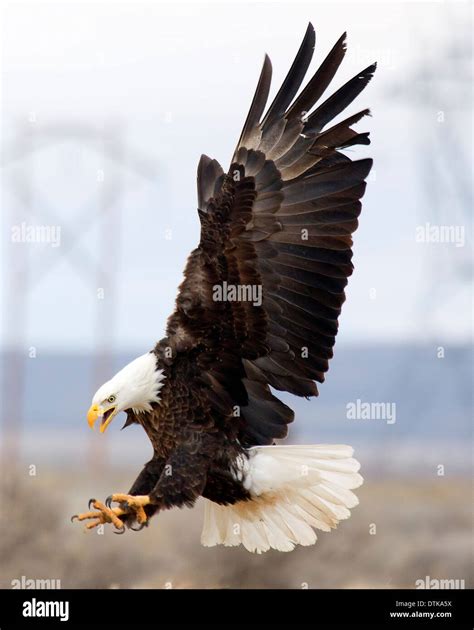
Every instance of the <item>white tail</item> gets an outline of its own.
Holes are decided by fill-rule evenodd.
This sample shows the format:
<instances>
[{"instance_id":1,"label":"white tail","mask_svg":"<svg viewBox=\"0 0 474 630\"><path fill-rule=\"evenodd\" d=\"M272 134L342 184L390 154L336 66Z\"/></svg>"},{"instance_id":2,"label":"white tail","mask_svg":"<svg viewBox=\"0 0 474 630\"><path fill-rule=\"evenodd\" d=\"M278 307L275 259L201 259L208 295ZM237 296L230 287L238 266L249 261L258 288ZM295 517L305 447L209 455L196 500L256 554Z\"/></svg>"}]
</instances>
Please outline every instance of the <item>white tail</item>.
<instances>
[{"instance_id":1,"label":"white tail","mask_svg":"<svg viewBox=\"0 0 474 630\"><path fill-rule=\"evenodd\" d=\"M240 465L241 477L253 500L243 501L225 507L205 499L205 515L201 541L204 546L214 546L220 544L231 546L242 544L248 551L262 553L272 548L281 551L292 551L297 544L305 546L314 544L318 538L313 528L328 531L336 527L339 521L350 517L350 509L358 504L358 498L349 490L361 486L363 479L358 472L360 465L352 456L353 450L349 445L303 445L299 446L265 446L249 448L249 459L242 458Z\"/></svg>"}]
</instances>

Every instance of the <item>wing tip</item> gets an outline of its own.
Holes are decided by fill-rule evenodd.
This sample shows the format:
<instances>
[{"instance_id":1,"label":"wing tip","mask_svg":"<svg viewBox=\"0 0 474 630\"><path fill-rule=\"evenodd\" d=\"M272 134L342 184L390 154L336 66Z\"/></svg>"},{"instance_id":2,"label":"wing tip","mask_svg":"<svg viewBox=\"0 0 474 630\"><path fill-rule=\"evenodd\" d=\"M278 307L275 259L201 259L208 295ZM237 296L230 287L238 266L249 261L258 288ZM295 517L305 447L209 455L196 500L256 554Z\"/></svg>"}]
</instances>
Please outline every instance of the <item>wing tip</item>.
<instances>
[{"instance_id":1,"label":"wing tip","mask_svg":"<svg viewBox=\"0 0 474 630\"><path fill-rule=\"evenodd\" d=\"M369 158L363 158L359 160L353 161L352 164L357 164L360 169L361 169L362 173L362 181L364 181L368 176L373 166L373 158L367 157Z\"/></svg>"},{"instance_id":2,"label":"wing tip","mask_svg":"<svg viewBox=\"0 0 474 630\"><path fill-rule=\"evenodd\" d=\"M311 21L309 21L307 27L304 38L304 40L307 38L312 40L312 45L314 50L316 34L315 29Z\"/></svg>"},{"instance_id":3,"label":"wing tip","mask_svg":"<svg viewBox=\"0 0 474 630\"><path fill-rule=\"evenodd\" d=\"M377 68L377 62L375 61L362 71L360 74L369 77L369 81L371 79L375 72Z\"/></svg>"},{"instance_id":4,"label":"wing tip","mask_svg":"<svg viewBox=\"0 0 474 630\"><path fill-rule=\"evenodd\" d=\"M345 53L347 49L347 40L348 38L347 31L344 31L336 43L336 47L341 45L344 52Z\"/></svg>"},{"instance_id":5,"label":"wing tip","mask_svg":"<svg viewBox=\"0 0 474 630\"><path fill-rule=\"evenodd\" d=\"M272 64L271 59L268 53L265 53L264 57L263 68L267 71L272 71Z\"/></svg>"},{"instance_id":6,"label":"wing tip","mask_svg":"<svg viewBox=\"0 0 474 630\"><path fill-rule=\"evenodd\" d=\"M198 164L198 169L202 169L206 167L212 160L212 158L211 158L205 154L201 154Z\"/></svg>"}]
</instances>

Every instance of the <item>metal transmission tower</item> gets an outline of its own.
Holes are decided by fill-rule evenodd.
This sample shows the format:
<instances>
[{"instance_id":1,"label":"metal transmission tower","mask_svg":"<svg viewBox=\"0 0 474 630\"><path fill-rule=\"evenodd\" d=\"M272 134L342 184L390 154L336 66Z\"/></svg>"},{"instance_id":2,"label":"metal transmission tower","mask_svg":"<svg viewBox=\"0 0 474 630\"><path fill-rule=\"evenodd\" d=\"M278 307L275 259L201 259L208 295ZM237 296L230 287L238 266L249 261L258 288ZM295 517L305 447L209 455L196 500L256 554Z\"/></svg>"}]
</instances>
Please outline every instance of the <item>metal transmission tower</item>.
<instances>
[{"instance_id":1,"label":"metal transmission tower","mask_svg":"<svg viewBox=\"0 0 474 630\"><path fill-rule=\"evenodd\" d=\"M119 125L110 123L100 128L70 122L39 126L32 120L18 123L15 136L9 146L4 148L2 159L3 210L7 226L19 225L25 216L42 224L59 225L66 244L61 250L60 260L67 260L94 291L103 291L105 299L99 300L95 293L95 337L96 341L91 388L109 377L113 369L112 343L116 320L116 270L112 267L106 248L99 248L95 262L87 255L80 255L80 240L87 229L97 223L101 243L113 241L116 255L121 239L121 222L118 210L125 188L121 167L138 175L140 180L156 183L155 168L151 160L125 147L123 130ZM3 331L8 346L2 360L1 407L2 439L1 460L7 470L14 470L21 456L21 437L24 421L25 379L27 355L26 333L31 314L29 295L34 287L59 263L57 258L44 256L33 266L27 249L6 244L4 248L3 285ZM34 161L30 157L47 148L54 148L67 142L79 146L84 150L97 153L102 163L108 166L97 170L97 181L101 184L91 188L88 201L74 217L65 217L51 209L49 200L43 203L42 194L35 180ZM104 441L91 440L90 465L100 466L104 459ZM5 191L14 199L14 203L6 202ZM40 200L40 214L34 211Z\"/></svg>"},{"instance_id":2,"label":"metal transmission tower","mask_svg":"<svg viewBox=\"0 0 474 630\"><path fill-rule=\"evenodd\" d=\"M469 24L454 20L446 11L444 33L454 35L444 40L436 40L436 55L419 55L416 65L411 74L404 75L403 84L393 86L388 95L409 107L412 115L413 143L412 149L417 160L416 166L420 181L418 193L421 202L414 206L417 224L453 229L459 227L463 229L465 242L461 248L451 242L430 245L420 244L420 255L423 265L423 282L419 287L418 299L412 318L424 338L420 340L433 344L433 356L436 361L436 350L442 340L437 333L437 318L448 303L468 290L471 283L470 251L472 191L472 46ZM408 357L393 368L394 382L399 381L400 392L411 382L416 382L416 365ZM459 369L456 385L460 396L469 389L469 374ZM434 393L423 401L424 408L419 414L436 408L436 397Z\"/></svg>"},{"instance_id":3,"label":"metal transmission tower","mask_svg":"<svg viewBox=\"0 0 474 630\"><path fill-rule=\"evenodd\" d=\"M455 294L466 289L471 280L470 263L470 235L471 211L473 199L472 180L472 47L470 40L469 25L452 22L445 32L457 34L443 47L439 41L436 63L427 63L425 56L420 55L418 63L412 74L404 78L404 86L397 86L391 95L399 95L403 91L405 101L417 114L414 128L415 150L419 160L418 165L423 203L417 219L422 223L429 222L432 226L456 227L463 227L465 242L463 247L456 247L452 244L438 246L436 257L430 256L430 248L424 248L424 282L420 289L419 307L414 316L426 334L432 336L438 313ZM424 120L420 115L420 108L428 114Z\"/></svg>"}]
</instances>

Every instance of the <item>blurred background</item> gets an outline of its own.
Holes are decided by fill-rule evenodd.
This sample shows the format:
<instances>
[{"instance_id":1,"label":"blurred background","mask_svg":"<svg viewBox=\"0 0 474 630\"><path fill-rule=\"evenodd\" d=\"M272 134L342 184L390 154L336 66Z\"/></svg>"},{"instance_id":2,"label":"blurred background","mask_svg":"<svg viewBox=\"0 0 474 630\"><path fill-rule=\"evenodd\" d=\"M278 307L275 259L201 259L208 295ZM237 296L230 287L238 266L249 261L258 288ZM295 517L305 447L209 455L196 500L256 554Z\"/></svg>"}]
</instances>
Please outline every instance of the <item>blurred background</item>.
<instances>
[{"instance_id":1,"label":"blurred background","mask_svg":"<svg viewBox=\"0 0 474 630\"><path fill-rule=\"evenodd\" d=\"M472 83L471 7L469 2L323 3L109 2L2 3L1 8L1 350L1 429L0 587L9 588L15 578L60 580L61 587L414 588L419 579L457 579L472 587L472 339L471 335ZM119 418L103 436L88 429L84 416L96 389L126 362L151 348L163 335L187 256L199 239L195 184L197 161L204 152L227 166L251 101L265 51L274 66L273 92L281 85L310 20L317 30L314 70L344 30L348 32L348 52L332 86L334 90L375 60L379 61L375 78L344 116L370 106L373 117L364 119L357 128L371 131L372 146L351 149L350 157L375 157L354 247L355 271L348 288L335 355L317 401L281 397L297 411L288 442L349 443L355 447L365 480L354 515L331 534L321 534L315 548L253 556L241 549L201 549L199 542L203 506L159 515L146 531L116 537L111 530L86 534L68 520L72 513L85 510L89 499L128 489L152 450L139 426L121 431ZM365 403L380 405L381 415L350 414Z\"/></svg>"}]
</instances>

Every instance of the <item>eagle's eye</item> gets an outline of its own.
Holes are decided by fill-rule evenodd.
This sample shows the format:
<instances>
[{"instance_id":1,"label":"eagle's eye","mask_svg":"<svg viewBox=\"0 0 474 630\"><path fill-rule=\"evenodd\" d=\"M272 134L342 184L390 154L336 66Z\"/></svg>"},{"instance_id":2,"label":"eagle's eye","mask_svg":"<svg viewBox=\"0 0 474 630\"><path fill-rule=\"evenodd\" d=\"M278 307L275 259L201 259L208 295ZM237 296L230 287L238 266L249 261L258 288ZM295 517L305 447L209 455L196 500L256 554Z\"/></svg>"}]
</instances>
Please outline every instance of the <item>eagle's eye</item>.
<instances>
[{"instance_id":1,"label":"eagle's eye","mask_svg":"<svg viewBox=\"0 0 474 630\"><path fill-rule=\"evenodd\" d=\"M110 403L114 403L116 399L116 396L114 395L112 395L108 397L107 401Z\"/></svg>"}]
</instances>

